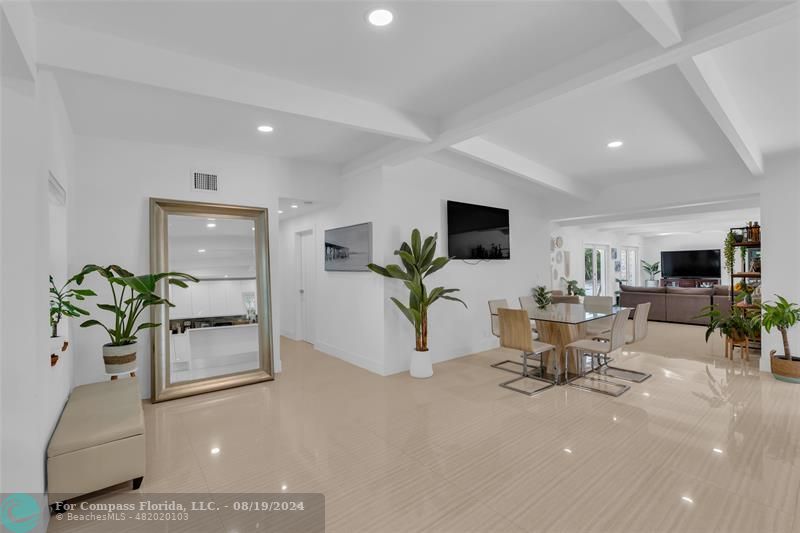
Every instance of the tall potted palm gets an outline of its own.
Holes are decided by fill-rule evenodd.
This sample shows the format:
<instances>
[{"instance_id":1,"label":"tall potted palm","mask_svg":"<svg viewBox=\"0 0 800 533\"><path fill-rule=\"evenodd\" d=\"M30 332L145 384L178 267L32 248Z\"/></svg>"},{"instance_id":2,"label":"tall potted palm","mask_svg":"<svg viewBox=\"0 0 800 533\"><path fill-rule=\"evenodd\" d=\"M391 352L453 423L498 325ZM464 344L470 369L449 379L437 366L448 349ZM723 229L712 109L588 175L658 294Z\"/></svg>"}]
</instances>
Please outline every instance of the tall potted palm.
<instances>
[{"instance_id":1,"label":"tall potted palm","mask_svg":"<svg viewBox=\"0 0 800 533\"><path fill-rule=\"evenodd\" d=\"M413 229L410 244L404 241L394 253L400 257L402 265L390 264L385 267L372 263L367 266L370 270L385 277L401 280L409 291L409 297L407 305L392 296L393 302L414 327L416 341L414 350L411 355L410 373L413 378L428 378L433 374L431 357L428 348L428 310L433 303L440 299L460 302L466 307L466 303L451 295L460 289L438 287L428 290L424 282L427 277L443 268L450 260L446 257L435 257L438 234L427 237L423 243L419 229Z\"/></svg>"},{"instance_id":2,"label":"tall potted palm","mask_svg":"<svg viewBox=\"0 0 800 533\"><path fill-rule=\"evenodd\" d=\"M770 354L771 371L776 379L789 382L800 383L800 357L793 357L790 348L788 334L788 330L800 321L800 308L797 304L788 302L784 297L776 295L777 301L773 303L767 302L761 304L762 318L762 324L765 330L769 333L773 328L778 330L781 334L785 354L777 354L777 350L772 350Z\"/></svg>"},{"instance_id":3,"label":"tall potted palm","mask_svg":"<svg viewBox=\"0 0 800 533\"><path fill-rule=\"evenodd\" d=\"M159 281L166 278L169 284L184 288L188 287L187 282L199 282L196 278L187 274L172 272L136 276L118 265L111 265L104 267L90 264L85 266L80 273L75 276L76 283L81 284L86 276L92 273L97 273L109 283L113 303L96 304L98 308L114 315L107 325L96 319L87 320L81 324L82 328L97 326L102 327L108 334L110 342L103 346L103 356L106 373L113 376L129 372L133 375L137 367L138 333L143 330L156 327L161 324L149 322L139 323L140 315L149 307L160 305L174 306L171 302L155 293Z\"/></svg>"}]
</instances>

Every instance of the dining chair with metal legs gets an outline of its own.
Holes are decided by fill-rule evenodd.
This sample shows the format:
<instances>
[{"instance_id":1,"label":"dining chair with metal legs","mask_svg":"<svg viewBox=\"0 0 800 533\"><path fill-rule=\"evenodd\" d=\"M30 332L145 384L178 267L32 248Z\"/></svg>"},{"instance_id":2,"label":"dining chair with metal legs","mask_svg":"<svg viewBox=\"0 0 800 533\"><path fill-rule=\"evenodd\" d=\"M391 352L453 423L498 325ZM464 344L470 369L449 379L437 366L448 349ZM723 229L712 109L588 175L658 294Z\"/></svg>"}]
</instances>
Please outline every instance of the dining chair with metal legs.
<instances>
[{"instance_id":1,"label":"dining chair with metal legs","mask_svg":"<svg viewBox=\"0 0 800 533\"><path fill-rule=\"evenodd\" d=\"M507 300L502 299L488 301L490 311L491 325L491 330L493 335L500 339L501 335L500 326L500 320L498 314L499 309L509 307ZM521 375L523 363L513 360L508 359L489 365L494 368ZM508 368L507 365L514 365L518 368Z\"/></svg>"},{"instance_id":2,"label":"dining chair with metal legs","mask_svg":"<svg viewBox=\"0 0 800 533\"><path fill-rule=\"evenodd\" d=\"M575 354L579 373L577 377L570 379L567 383L572 387L613 396L618 396L629 390L630 386L609 381L597 375L589 378L584 370L584 354L590 354L593 359L595 355L602 356L607 360L609 354L625 345L625 328L630 312L630 308L623 308L615 315L608 342L588 339L580 339L565 346L565 363L568 363L569 354ZM574 382L579 379L598 382L597 387Z\"/></svg>"},{"instance_id":3,"label":"dining chair with metal legs","mask_svg":"<svg viewBox=\"0 0 800 533\"><path fill-rule=\"evenodd\" d=\"M541 355L548 352L556 353L556 346L532 340L529 315L525 309L515 309L499 308L498 312L500 335L500 343L502 347L522 351L523 371L520 377L501 383L501 387L530 396L555 386L558 378L558 369L552 380L545 379L545 370L542 365ZM525 380L531 380L545 383L545 385L531 391L513 386L513 384ZM539 366L535 369L536 375L531 374L528 364L528 358L535 355L539 356Z\"/></svg>"},{"instance_id":4,"label":"dining chair with metal legs","mask_svg":"<svg viewBox=\"0 0 800 533\"><path fill-rule=\"evenodd\" d=\"M520 309L527 309L531 308L536 305L535 300L533 296L519 296ZM534 339L538 339L538 332L536 328L535 321L531 321L531 328L534 335Z\"/></svg>"},{"instance_id":5,"label":"dining chair with metal legs","mask_svg":"<svg viewBox=\"0 0 800 533\"><path fill-rule=\"evenodd\" d=\"M647 335L649 314L651 303L647 302L636 306L634 316L633 335L625 334L625 344L632 344L643 340ZM598 370L600 374L631 382L640 383L651 377L651 374L609 365L607 360L605 364L601 364ZM598 340L610 342L610 337L607 333L597 337Z\"/></svg>"},{"instance_id":6,"label":"dining chair with metal legs","mask_svg":"<svg viewBox=\"0 0 800 533\"><path fill-rule=\"evenodd\" d=\"M587 312L611 312L613 305L613 298L609 296L584 296L584 305ZM607 333L611 330L613 323L613 315L599 319L590 321L586 327L587 338L593 338L599 335Z\"/></svg>"}]
</instances>

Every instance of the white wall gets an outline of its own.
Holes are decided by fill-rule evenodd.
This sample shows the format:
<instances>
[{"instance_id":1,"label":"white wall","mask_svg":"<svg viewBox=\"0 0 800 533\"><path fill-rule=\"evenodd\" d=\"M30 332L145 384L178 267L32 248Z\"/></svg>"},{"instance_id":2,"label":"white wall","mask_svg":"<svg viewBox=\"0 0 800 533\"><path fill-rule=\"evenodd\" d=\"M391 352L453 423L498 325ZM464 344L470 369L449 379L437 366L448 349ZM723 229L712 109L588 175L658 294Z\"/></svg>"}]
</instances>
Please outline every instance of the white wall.
<instances>
[{"instance_id":1,"label":"white wall","mask_svg":"<svg viewBox=\"0 0 800 533\"><path fill-rule=\"evenodd\" d=\"M279 260L282 283L281 292L281 321L282 333L296 339L299 316L298 293L297 232L313 231L315 247L314 286L312 290L314 325L313 342L318 349L379 374L384 374L383 347L384 326L383 315L383 280L371 272L325 272L324 267L324 230L366 222L373 222L373 258L378 262L380 237L385 230L383 206L383 185L380 169L343 181L341 193L342 201L338 206L281 222Z\"/></svg>"},{"instance_id":2,"label":"white wall","mask_svg":"<svg viewBox=\"0 0 800 533\"><path fill-rule=\"evenodd\" d=\"M73 142L71 128L56 85L48 73L40 72L35 80L7 75L5 71L2 80L2 142L0 213L0 239L2 243L0 294L0 391L2 410L2 448L0 452L1 491L43 492L45 488L44 462L47 444L73 382L72 351L65 354L54 368L49 365L48 274L55 270L66 271L63 242L51 247L48 205L47 179L50 172L59 174L65 188L69 188L73 170Z\"/></svg>"},{"instance_id":3,"label":"white wall","mask_svg":"<svg viewBox=\"0 0 800 533\"><path fill-rule=\"evenodd\" d=\"M607 246L609 250L608 258L605 270L607 291L610 296L618 289L614 281L618 275L613 270L613 261L610 255L610 248L632 247L639 249L639 254L641 259L643 243L641 237L628 235L623 232L603 231L572 226L562 227L555 224L551 230L553 236L561 236L563 240L562 251L570 251L570 274L569 279L578 280L580 286L584 287L585 275L585 261L584 250L586 245L592 245ZM551 275L549 279L550 288L565 290L567 285L560 280L553 280ZM642 286L644 278L640 267L637 273L638 277L637 282Z\"/></svg>"},{"instance_id":4,"label":"white wall","mask_svg":"<svg viewBox=\"0 0 800 533\"><path fill-rule=\"evenodd\" d=\"M149 198L154 197L265 207L270 210L270 250L272 269L272 302L275 369L280 370L278 331L279 297L277 208L279 195L290 196L302 189L329 187L334 175L333 168L272 158L254 157L196 148L79 137L77 144L77 172L73 187L73 206L70 217L71 225L69 262L71 271L76 272L86 263L119 264L135 273L149 272ZM105 333L100 327L75 331L76 379L78 384L106 380L100 347L108 341ZM143 398L150 397L150 331L140 336L139 378ZM190 174L196 170L215 172L220 176L220 191L216 193L193 191ZM94 276L87 283L101 295L107 294L107 287Z\"/></svg>"},{"instance_id":5,"label":"white wall","mask_svg":"<svg viewBox=\"0 0 800 533\"><path fill-rule=\"evenodd\" d=\"M762 178L761 189L762 267L763 276L762 295L765 300L773 299L775 294L786 297L790 302L800 303L800 219L800 156L794 155L766 162L767 174ZM762 354L760 365L762 370L769 371L769 352L774 349L783 354L780 334L773 330L771 334L762 333ZM790 332L790 344L794 355L800 354L800 326L796 326Z\"/></svg>"},{"instance_id":6,"label":"white wall","mask_svg":"<svg viewBox=\"0 0 800 533\"><path fill-rule=\"evenodd\" d=\"M549 260L549 231L545 219L539 214L541 207L533 196L427 159L418 160L349 180L343 185L341 205L281 223L281 272L285 282L281 308L281 321L284 333L293 337L297 320L295 304L297 298L295 250L296 232L314 229L317 250L321 250L324 229L368 221L373 222L374 261L381 264L399 261L393 253L416 226L424 235L439 232L439 254L446 254L445 201L449 199L510 209L511 235L511 260L471 263L455 261L429 279L429 286L459 287L469 310L457 303L443 300L432 306L429 317L429 345L435 362L465 355L496 346L498 341L491 335L487 303L488 299L505 298L515 305L519 296L529 294L534 285L546 283ZM388 298L394 296L406 301L407 292L400 282L368 273L325 272L321 253L317 257L314 302L316 328L314 342L318 349L380 374L389 374L407 370L414 340L412 327Z\"/></svg>"},{"instance_id":7,"label":"white wall","mask_svg":"<svg viewBox=\"0 0 800 533\"><path fill-rule=\"evenodd\" d=\"M459 303L443 300L434 304L429 313L429 346L434 363L498 346L497 341L491 334L488 306L489 299L507 298L513 306L518 306L518 297L530 294L534 286L546 283L549 269L549 225L541 213L542 206L535 196L502 186L493 181L457 170L428 159L419 159L402 165L384 169L384 209L386 228L382 245L384 263L399 261L393 253L403 241L409 239L412 229L416 227L425 235L440 233L438 255L447 255L445 201L450 200L510 209L510 260L481 262L453 261L427 280L429 287L461 288L460 296L470 308L465 310ZM386 279L384 304L385 326L385 372L389 374L407 370L414 345L413 329L405 318L388 299L391 295L407 301L407 290L396 280Z\"/></svg>"}]
</instances>

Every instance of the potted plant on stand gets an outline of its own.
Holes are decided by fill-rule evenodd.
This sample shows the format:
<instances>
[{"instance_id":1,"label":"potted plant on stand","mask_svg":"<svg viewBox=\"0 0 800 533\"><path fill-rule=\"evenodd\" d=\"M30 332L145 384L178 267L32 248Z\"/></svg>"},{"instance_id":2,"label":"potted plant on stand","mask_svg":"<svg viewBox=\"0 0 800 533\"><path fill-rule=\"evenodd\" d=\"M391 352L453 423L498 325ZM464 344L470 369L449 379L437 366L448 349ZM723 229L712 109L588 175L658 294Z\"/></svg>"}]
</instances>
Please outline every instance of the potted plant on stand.
<instances>
[{"instance_id":1,"label":"potted plant on stand","mask_svg":"<svg viewBox=\"0 0 800 533\"><path fill-rule=\"evenodd\" d=\"M419 229L413 229L411 237L411 245L405 242L393 253L401 258L402 266L391 264L384 267L371 263L367 266L370 270L385 277L401 280L409 291L408 305L403 304L395 297L390 298L414 327L416 341L414 350L411 355L410 372L411 376L417 378L428 378L433 374L431 357L428 348L428 309L436 300L443 299L460 302L466 307L466 303L450 294L459 291L459 289L436 287L428 291L424 282L427 277L443 268L450 260L446 257L435 257L438 233L426 238L423 243Z\"/></svg>"},{"instance_id":2,"label":"potted plant on stand","mask_svg":"<svg viewBox=\"0 0 800 533\"><path fill-rule=\"evenodd\" d=\"M98 308L113 314L113 321L106 325L93 318L82 323L81 327L99 326L105 329L111 341L103 346L103 356L106 373L112 376L112 381L119 374L128 373L135 377L137 365L138 333L142 330L159 326L158 323L146 322L136 325L143 311L152 306L165 304L174 307L172 303L155 293L159 280L166 279L169 284L184 288L188 287L187 282L199 282L196 278L187 274L172 272L137 276L117 265L104 266L88 265L74 278L80 286L87 274L95 272L107 280L110 287L113 303L96 304Z\"/></svg>"},{"instance_id":3,"label":"potted plant on stand","mask_svg":"<svg viewBox=\"0 0 800 533\"><path fill-rule=\"evenodd\" d=\"M748 315L744 309L734 306L731 311L727 316L722 313L715 304L703 308L704 312L695 318L706 318L709 320L705 336L706 343L714 331L719 331L720 335L730 340L733 345L740 345L749 339L756 339L760 333L761 325L761 316L758 314L752 314ZM726 358L728 354L728 342L726 339Z\"/></svg>"},{"instance_id":4,"label":"potted plant on stand","mask_svg":"<svg viewBox=\"0 0 800 533\"><path fill-rule=\"evenodd\" d=\"M776 295L777 301L773 303L768 302L762 303L760 307L763 313L762 322L764 328L768 333L775 327L781 334L784 350L784 355L777 354L776 350L770 351L770 361L772 374L778 380L795 383L800 383L800 357L792 357L789 343L788 330L800 321L800 308L797 304L788 302L784 297Z\"/></svg>"},{"instance_id":5,"label":"potted plant on stand","mask_svg":"<svg viewBox=\"0 0 800 533\"><path fill-rule=\"evenodd\" d=\"M70 278L61 288L57 287L51 274L49 278L50 286L50 309L49 318L51 330L50 345L51 366L55 366L61 354L67 350L69 343L65 338L59 335L58 328L61 321L64 317L73 317L88 316L89 312L72 303L72 299L82 301L87 297L97 295L90 289L79 289L70 287L76 281L75 277Z\"/></svg>"},{"instance_id":6,"label":"potted plant on stand","mask_svg":"<svg viewBox=\"0 0 800 533\"><path fill-rule=\"evenodd\" d=\"M650 276L650 280L645 280L645 287L656 287L659 286L657 282L654 277L660 273L660 262L658 261L651 263L642 260L642 269Z\"/></svg>"}]
</instances>

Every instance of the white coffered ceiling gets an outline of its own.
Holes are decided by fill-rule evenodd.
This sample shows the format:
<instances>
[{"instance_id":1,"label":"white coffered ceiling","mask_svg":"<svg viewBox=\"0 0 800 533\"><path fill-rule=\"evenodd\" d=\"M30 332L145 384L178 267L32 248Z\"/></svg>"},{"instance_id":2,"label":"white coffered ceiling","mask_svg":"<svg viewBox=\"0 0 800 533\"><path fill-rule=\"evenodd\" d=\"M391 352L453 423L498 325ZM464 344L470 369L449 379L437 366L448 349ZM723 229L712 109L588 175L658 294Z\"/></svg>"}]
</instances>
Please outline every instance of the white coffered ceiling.
<instances>
[{"instance_id":1,"label":"white coffered ceiling","mask_svg":"<svg viewBox=\"0 0 800 533\"><path fill-rule=\"evenodd\" d=\"M55 71L76 132L80 134L215 147L227 150L321 161L340 166L344 175L444 152L447 160L466 159L559 195L581 197L588 187L678 174L739 168L758 177L770 156L800 149L800 52L797 1L609 0L605 1L455 2L391 2L396 19L390 27L373 28L364 21L371 2L133 2L127 1L37 2L40 67ZM275 133L260 136L254 128L263 122L275 126ZM611 151L605 145L618 138L625 144Z\"/></svg>"}]
</instances>

